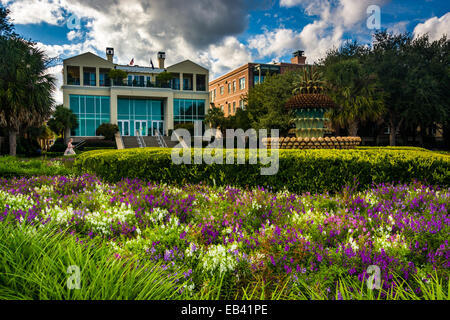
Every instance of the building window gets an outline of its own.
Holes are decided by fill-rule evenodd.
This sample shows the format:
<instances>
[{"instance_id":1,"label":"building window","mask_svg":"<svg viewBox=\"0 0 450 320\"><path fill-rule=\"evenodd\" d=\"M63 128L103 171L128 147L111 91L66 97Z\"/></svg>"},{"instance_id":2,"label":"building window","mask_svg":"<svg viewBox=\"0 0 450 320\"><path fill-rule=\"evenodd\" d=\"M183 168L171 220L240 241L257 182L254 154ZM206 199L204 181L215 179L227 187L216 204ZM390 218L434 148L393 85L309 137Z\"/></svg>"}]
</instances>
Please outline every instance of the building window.
<instances>
[{"instance_id":1,"label":"building window","mask_svg":"<svg viewBox=\"0 0 450 320\"><path fill-rule=\"evenodd\" d=\"M84 67L83 70L83 74L84 78L83 85L86 86L96 86L96 68Z\"/></svg>"},{"instance_id":2,"label":"building window","mask_svg":"<svg viewBox=\"0 0 450 320\"><path fill-rule=\"evenodd\" d=\"M240 107L240 108L244 110L245 108L244 104L244 100L241 99L239 103Z\"/></svg>"},{"instance_id":3,"label":"building window","mask_svg":"<svg viewBox=\"0 0 450 320\"><path fill-rule=\"evenodd\" d=\"M245 89L245 77L241 78L239 80L239 89L241 90Z\"/></svg>"},{"instance_id":4,"label":"building window","mask_svg":"<svg viewBox=\"0 0 450 320\"><path fill-rule=\"evenodd\" d=\"M99 78L100 76L99 82L100 86L109 86L111 85L109 77L109 73L110 69L105 69L101 68L99 71Z\"/></svg>"},{"instance_id":5,"label":"building window","mask_svg":"<svg viewBox=\"0 0 450 320\"><path fill-rule=\"evenodd\" d=\"M214 102L216 97L216 89L215 89L211 91L211 102Z\"/></svg>"},{"instance_id":6,"label":"building window","mask_svg":"<svg viewBox=\"0 0 450 320\"><path fill-rule=\"evenodd\" d=\"M236 92L236 81L233 81L233 93Z\"/></svg>"},{"instance_id":7,"label":"building window","mask_svg":"<svg viewBox=\"0 0 450 320\"><path fill-rule=\"evenodd\" d=\"M228 83L228 94L232 93L231 92L231 83Z\"/></svg>"},{"instance_id":8,"label":"building window","mask_svg":"<svg viewBox=\"0 0 450 320\"><path fill-rule=\"evenodd\" d=\"M205 114L205 100L178 99L174 99L174 122L191 122L199 120L204 120Z\"/></svg>"},{"instance_id":9,"label":"building window","mask_svg":"<svg viewBox=\"0 0 450 320\"><path fill-rule=\"evenodd\" d=\"M235 114L236 110L236 102L233 102L233 114Z\"/></svg>"},{"instance_id":10,"label":"building window","mask_svg":"<svg viewBox=\"0 0 450 320\"><path fill-rule=\"evenodd\" d=\"M180 90L180 77L179 73L173 73L172 76L173 74L172 83L172 89L176 90Z\"/></svg>"},{"instance_id":11,"label":"building window","mask_svg":"<svg viewBox=\"0 0 450 320\"><path fill-rule=\"evenodd\" d=\"M228 106L228 115L232 114L231 113L231 103L229 103Z\"/></svg>"},{"instance_id":12,"label":"building window","mask_svg":"<svg viewBox=\"0 0 450 320\"><path fill-rule=\"evenodd\" d=\"M67 84L70 85L80 85L80 67L76 66L67 66Z\"/></svg>"},{"instance_id":13,"label":"building window","mask_svg":"<svg viewBox=\"0 0 450 320\"><path fill-rule=\"evenodd\" d=\"M206 75L197 74L196 77L196 90L199 91L206 91Z\"/></svg>"},{"instance_id":14,"label":"building window","mask_svg":"<svg viewBox=\"0 0 450 320\"><path fill-rule=\"evenodd\" d=\"M69 106L72 111L78 118L78 127L72 130L71 135L74 136L96 136L96 129L103 123L110 123L110 97L102 96L69 95Z\"/></svg>"},{"instance_id":15,"label":"building window","mask_svg":"<svg viewBox=\"0 0 450 320\"><path fill-rule=\"evenodd\" d=\"M224 109L224 106L222 105L221 104L220 109L223 113Z\"/></svg>"},{"instance_id":16,"label":"building window","mask_svg":"<svg viewBox=\"0 0 450 320\"><path fill-rule=\"evenodd\" d=\"M193 75L191 74L183 74L183 90L193 90Z\"/></svg>"},{"instance_id":17,"label":"building window","mask_svg":"<svg viewBox=\"0 0 450 320\"><path fill-rule=\"evenodd\" d=\"M220 89L220 94L223 95L224 93L224 86L221 86Z\"/></svg>"}]
</instances>

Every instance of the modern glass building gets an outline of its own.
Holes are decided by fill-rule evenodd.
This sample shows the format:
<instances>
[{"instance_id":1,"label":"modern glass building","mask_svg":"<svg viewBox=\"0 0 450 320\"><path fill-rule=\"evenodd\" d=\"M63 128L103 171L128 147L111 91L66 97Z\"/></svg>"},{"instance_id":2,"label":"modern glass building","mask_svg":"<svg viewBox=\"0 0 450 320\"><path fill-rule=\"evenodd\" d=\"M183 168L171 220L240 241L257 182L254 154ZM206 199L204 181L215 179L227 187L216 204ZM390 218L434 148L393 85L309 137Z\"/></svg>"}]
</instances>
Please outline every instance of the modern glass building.
<instances>
[{"instance_id":1,"label":"modern glass building","mask_svg":"<svg viewBox=\"0 0 450 320\"><path fill-rule=\"evenodd\" d=\"M113 123L118 125L120 131L123 136L148 135L155 135L157 131L164 136L178 124L204 120L209 101L208 82L209 74L208 70L191 61L187 60L165 68L164 65L165 57L164 53L158 52L159 68L130 65L121 65L113 63L115 51L111 48L107 48L106 60L90 52L64 60L64 84L62 88L64 97L64 106L70 109L77 115L79 124L71 133L71 137L96 137L96 129L103 123ZM109 78L109 73L111 69L123 70L127 75L124 79L114 80ZM163 73L169 73L171 78L166 76L164 82L159 75Z\"/></svg>"}]
</instances>

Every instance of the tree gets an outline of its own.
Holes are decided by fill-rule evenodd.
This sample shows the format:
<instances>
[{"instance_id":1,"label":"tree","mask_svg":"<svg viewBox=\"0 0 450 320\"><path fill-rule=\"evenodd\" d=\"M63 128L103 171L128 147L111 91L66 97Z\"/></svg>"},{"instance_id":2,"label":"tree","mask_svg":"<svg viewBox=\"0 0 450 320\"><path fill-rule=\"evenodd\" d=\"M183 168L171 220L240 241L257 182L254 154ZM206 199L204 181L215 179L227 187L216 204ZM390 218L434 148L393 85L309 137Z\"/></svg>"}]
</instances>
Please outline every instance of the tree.
<instances>
[{"instance_id":1,"label":"tree","mask_svg":"<svg viewBox=\"0 0 450 320\"><path fill-rule=\"evenodd\" d=\"M77 117L70 109L66 108L62 105L58 105L55 109L51 119L47 123L50 129L58 135L62 136L64 140L67 140L68 134L71 129L78 127L78 121Z\"/></svg>"},{"instance_id":2,"label":"tree","mask_svg":"<svg viewBox=\"0 0 450 320\"><path fill-rule=\"evenodd\" d=\"M8 16L10 12L9 10L5 8L0 4L0 36L3 37L8 37L13 36L15 35L14 31L14 27L10 20Z\"/></svg>"},{"instance_id":3,"label":"tree","mask_svg":"<svg viewBox=\"0 0 450 320\"><path fill-rule=\"evenodd\" d=\"M264 82L256 85L250 89L244 100L247 106L246 110L252 128L257 129L279 129L281 134L285 134L290 130L292 115L286 111L285 105L288 99L292 97L292 93L300 76L299 71L290 71L283 74L270 75L266 76Z\"/></svg>"},{"instance_id":4,"label":"tree","mask_svg":"<svg viewBox=\"0 0 450 320\"><path fill-rule=\"evenodd\" d=\"M157 84L158 84L164 87L166 85L172 80L173 76L170 72L164 71L156 76L156 78Z\"/></svg>"},{"instance_id":5,"label":"tree","mask_svg":"<svg viewBox=\"0 0 450 320\"><path fill-rule=\"evenodd\" d=\"M417 126L421 125L421 132L426 127L438 122L443 122L448 112L448 84L449 80L448 57L448 41L445 37L431 43L427 35L414 38L408 33L394 35L385 31L381 31L374 34L374 44L369 59L369 65L372 71L376 73L384 93L384 102L387 110L386 118L390 131L390 145L396 145L396 135L402 127L410 127L416 130Z\"/></svg>"},{"instance_id":6,"label":"tree","mask_svg":"<svg viewBox=\"0 0 450 320\"><path fill-rule=\"evenodd\" d=\"M104 136L105 138L105 140L109 140L113 141L117 132L119 132L118 124L104 123L97 128L96 133L98 135Z\"/></svg>"},{"instance_id":7,"label":"tree","mask_svg":"<svg viewBox=\"0 0 450 320\"><path fill-rule=\"evenodd\" d=\"M218 107L217 107L213 104L206 115L204 120L207 124L208 122L212 128L219 128L223 129L225 122L226 124L226 119L222 110Z\"/></svg>"},{"instance_id":8,"label":"tree","mask_svg":"<svg viewBox=\"0 0 450 320\"><path fill-rule=\"evenodd\" d=\"M117 69L111 69L108 73L108 77L113 80L113 84L116 85L121 84L123 83L123 79L127 78L127 74L125 71Z\"/></svg>"},{"instance_id":9,"label":"tree","mask_svg":"<svg viewBox=\"0 0 450 320\"><path fill-rule=\"evenodd\" d=\"M52 96L55 86L55 78L47 73L47 63L48 59L42 51L36 47L34 43L25 40L15 36L10 37L0 37L0 125L5 126L9 134L10 155L16 155L16 138L21 129L25 129L31 126L39 126L48 119L51 113L51 108L54 103Z\"/></svg>"},{"instance_id":10,"label":"tree","mask_svg":"<svg viewBox=\"0 0 450 320\"><path fill-rule=\"evenodd\" d=\"M328 94L336 104L337 108L330 109L328 115L333 122L341 126L347 127L350 136L357 136L360 123L369 120L376 120L384 114L384 107L380 92L377 88L376 78L365 69L360 59L356 58L350 59L342 59L326 65L325 69L325 77L328 89Z\"/></svg>"}]
</instances>

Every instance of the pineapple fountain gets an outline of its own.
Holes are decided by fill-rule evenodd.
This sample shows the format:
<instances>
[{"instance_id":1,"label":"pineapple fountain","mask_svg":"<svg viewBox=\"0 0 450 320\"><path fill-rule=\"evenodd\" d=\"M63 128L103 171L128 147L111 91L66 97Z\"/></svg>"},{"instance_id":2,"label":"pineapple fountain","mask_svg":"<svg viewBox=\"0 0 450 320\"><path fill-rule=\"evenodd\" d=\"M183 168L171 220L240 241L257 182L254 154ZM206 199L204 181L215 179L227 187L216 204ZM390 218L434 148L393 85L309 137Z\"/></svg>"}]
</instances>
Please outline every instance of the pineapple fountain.
<instances>
[{"instance_id":1,"label":"pineapple fountain","mask_svg":"<svg viewBox=\"0 0 450 320\"><path fill-rule=\"evenodd\" d=\"M295 95L287 101L286 108L293 111L293 118L295 137L282 137L277 141L272 142L278 142L279 148L284 149L350 149L355 147L361 143L361 137L324 137L325 133L330 131L326 125L329 120L326 116L327 111L336 107L334 102L324 92L324 82L320 79L322 75L312 68L304 68L304 73L293 92ZM264 140L264 143L270 146L271 137Z\"/></svg>"}]
</instances>

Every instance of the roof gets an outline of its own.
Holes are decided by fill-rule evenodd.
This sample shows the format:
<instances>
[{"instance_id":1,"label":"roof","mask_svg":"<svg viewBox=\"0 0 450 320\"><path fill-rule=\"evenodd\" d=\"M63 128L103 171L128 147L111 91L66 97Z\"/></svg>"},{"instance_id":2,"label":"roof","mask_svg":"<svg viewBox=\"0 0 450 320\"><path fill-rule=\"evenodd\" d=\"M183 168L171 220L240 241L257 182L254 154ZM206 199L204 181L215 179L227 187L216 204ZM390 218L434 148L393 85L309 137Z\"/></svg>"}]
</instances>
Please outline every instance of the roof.
<instances>
[{"instance_id":1,"label":"roof","mask_svg":"<svg viewBox=\"0 0 450 320\"><path fill-rule=\"evenodd\" d=\"M127 72L134 73L161 73L165 71L165 69L154 68L154 70L152 67L132 66L118 65L114 68Z\"/></svg>"}]
</instances>

